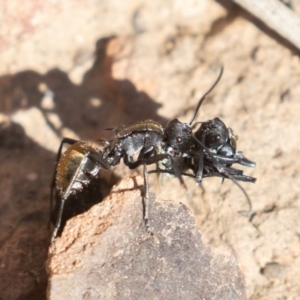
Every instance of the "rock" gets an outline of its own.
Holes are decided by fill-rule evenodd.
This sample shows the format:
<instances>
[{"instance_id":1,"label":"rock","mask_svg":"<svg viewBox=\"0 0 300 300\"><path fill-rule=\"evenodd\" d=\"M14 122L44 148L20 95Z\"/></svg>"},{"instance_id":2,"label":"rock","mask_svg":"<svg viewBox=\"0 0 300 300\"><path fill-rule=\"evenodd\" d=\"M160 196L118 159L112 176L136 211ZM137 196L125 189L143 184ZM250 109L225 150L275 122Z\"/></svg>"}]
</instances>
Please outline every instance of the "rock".
<instances>
[{"instance_id":1,"label":"rock","mask_svg":"<svg viewBox=\"0 0 300 300\"><path fill-rule=\"evenodd\" d=\"M1 24L0 29L0 123L0 227L0 299L45 299L47 280L45 266L51 234L47 227L49 216L49 189L55 165L57 152L62 136L83 140L104 138L111 139L114 132L101 129L110 128L138 120L152 119L164 125L175 117L185 122L190 120L199 99L216 79L221 63L224 67L224 73L220 82L203 103L196 121L205 121L219 116L239 136L238 148L258 164L254 170L244 169L245 174L259 178L255 184L242 184L250 197L256 214L251 223L236 212L247 209L245 198L239 189L226 179L223 185L219 178L208 178L200 187L195 185L194 178L184 178L191 195L189 204L194 210L196 222L201 231L202 240L217 248L228 247L236 256L245 280L246 292L249 299L298 299L300 294L299 280L300 276L299 218L300 198L300 149L299 145L300 129L300 86L299 81L300 67L299 52L260 21L229 0L175 1L130 1L30 0L21 6L19 0L0 1ZM156 175L150 175L150 186L158 198L184 201L185 193L176 180L166 178L162 188L153 184ZM105 192L101 186L101 193L107 195L113 184L120 179L137 174L140 170L130 170L121 162L113 173L107 172L107 186ZM299 14L299 5L296 0L289 0L289 4ZM12 128L7 128L3 122L13 122Z\"/></svg>"},{"instance_id":2,"label":"rock","mask_svg":"<svg viewBox=\"0 0 300 300\"><path fill-rule=\"evenodd\" d=\"M143 177L131 177L123 180L113 188L111 194L101 203L94 206L87 212L68 221L61 237L56 239L50 248L47 266L49 276L48 289L48 299L224 299L246 299L243 277L233 254L213 248L202 241L201 234L195 226L194 218L188 209L181 203L177 204L172 201L164 201L156 198L154 194L150 192L149 215L149 231L147 231L143 218L143 205L141 194Z\"/></svg>"}]
</instances>

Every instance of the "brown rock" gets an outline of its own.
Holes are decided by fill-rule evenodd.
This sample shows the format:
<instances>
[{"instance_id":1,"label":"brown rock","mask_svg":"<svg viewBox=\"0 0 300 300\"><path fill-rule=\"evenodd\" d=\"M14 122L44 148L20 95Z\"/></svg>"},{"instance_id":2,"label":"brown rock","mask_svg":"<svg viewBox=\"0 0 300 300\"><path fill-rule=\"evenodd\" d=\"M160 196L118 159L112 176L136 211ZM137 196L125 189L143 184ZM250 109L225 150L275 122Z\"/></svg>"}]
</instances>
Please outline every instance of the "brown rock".
<instances>
[{"instance_id":1,"label":"brown rock","mask_svg":"<svg viewBox=\"0 0 300 300\"><path fill-rule=\"evenodd\" d=\"M94 206L89 211L70 220L67 224L61 237L56 239L49 252L48 265L49 280L48 287L48 299L225 299L246 299L243 278L238 267L234 256L204 244L201 239L201 235L195 226L194 218L184 205L156 199L154 194L150 194L150 210L149 233L146 229L143 218L143 207L140 187L142 182L142 177L135 177L125 179L119 183L102 203Z\"/></svg>"},{"instance_id":2,"label":"brown rock","mask_svg":"<svg viewBox=\"0 0 300 300\"><path fill-rule=\"evenodd\" d=\"M300 67L299 52L260 21L229 0L175 1L130 1L30 0L20 7L20 0L0 1L0 58L0 166L0 267L0 299L45 299L47 280L45 265L51 233L47 228L49 216L49 189L58 147L62 137L86 139L112 138L112 132L102 130L137 120L152 119L164 125L174 118L184 121L189 121L199 99L216 78L220 64L224 65L224 74L218 85L203 104L197 122L219 117L239 135L238 148L258 164L254 170L244 168L245 174L259 178L255 185L242 183L250 197L256 214L251 223L236 212L247 208L245 199L241 192L233 183L226 181L222 185L219 178L205 179L201 187L196 187L193 178L185 178L191 197L190 206L194 208L196 222L201 230L202 239L215 247L227 247L234 252L245 279L246 292L249 299L298 299L300 294L299 280L300 276L299 218L300 196L300 149L299 145L300 129L300 86L299 81ZM162 188L150 182L151 191L156 191L158 198L184 201L185 193L176 180L166 179ZM121 162L112 174L107 173L107 192L115 181L136 174L139 170L129 171ZM3 123L8 121L22 127L24 137L18 128L3 128ZM292 0L287 4L299 14L299 4ZM281 28L286 27L292 32L289 19L280 23ZM268 12L273 11L269 4Z\"/></svg>"}]
</instances>

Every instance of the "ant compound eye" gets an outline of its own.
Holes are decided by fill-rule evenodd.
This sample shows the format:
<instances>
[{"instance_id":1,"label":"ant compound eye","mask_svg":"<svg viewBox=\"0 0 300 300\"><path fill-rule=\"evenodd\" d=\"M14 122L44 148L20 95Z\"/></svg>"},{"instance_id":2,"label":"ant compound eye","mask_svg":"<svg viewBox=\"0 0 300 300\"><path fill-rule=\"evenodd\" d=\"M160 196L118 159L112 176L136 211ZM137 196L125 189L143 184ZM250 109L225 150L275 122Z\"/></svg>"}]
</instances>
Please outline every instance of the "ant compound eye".
<instances>
[{"instance_id":1,"label":"ant compound eye","mask_svg":"<svg viewBox=\"0 0 300 300\"><path fill-rule=\"evenodd\" d=\"M181 137L177 137L176 140L179 144L180 143L182 142L182 138Z\"/></svg>"},{"instance_id":2,"label":"ant compound eye","mask_svg":"<svg viewBox=\"0 0 300 300\"><path fill-rule=\"evenodd\" d=\"M217 133L214 137L215 142L216 141L219 141L221 138L222 137L218 134Z\"/></svg>"}]
</instances>

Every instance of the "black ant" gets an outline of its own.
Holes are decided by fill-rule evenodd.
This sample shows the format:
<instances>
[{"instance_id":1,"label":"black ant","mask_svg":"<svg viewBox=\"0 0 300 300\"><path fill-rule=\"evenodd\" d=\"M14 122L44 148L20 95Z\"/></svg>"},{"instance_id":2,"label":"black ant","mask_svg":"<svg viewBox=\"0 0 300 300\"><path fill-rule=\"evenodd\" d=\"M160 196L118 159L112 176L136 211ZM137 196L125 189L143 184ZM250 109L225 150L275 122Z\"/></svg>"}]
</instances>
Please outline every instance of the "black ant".
<instances>
[{"instance_id":1,"label":"black ant","mask_svg":"<svg viewBox=\"0 0 300 300\"><path fill-rule=\"evenodd\" d=\"M125 165L133 169L143 164L145 185L144 202L144 218L147 227L148 217L148 208L149 190L147 165L156 163L159 167L157 172L170 173L179 179L184 186L183 176L193 176L199 183L202 178L216 176L232 179L237 185L237 180L254 182L255 178L244 176L242 171L232 168L232 164L237 163L249 166L256 165L245 158L241 152L237 152L234 143L235 136L224 126L219 126L217 131L221 129L224 131L217 133L212 129L217 120L204 122L194 135L192 126L200 107L206 96L217 84L222 76L223 68L214 84L202 97L199 101L190 123L182 123L177 119L170 121L164 129L159 123L152 120L139 121L128 124L119 128L111 128L114 132L114 137L110 142L104 141L105 146L101 147L89 142L83 142L65 138L61 143L57 158L57 165L51 187L51 197L53 197L54 187L58 190L61 200L52 240L56 237L61 225L61 220L65 202L71 194L76 194L90 183L91 178L97 177L101 169L110 170L117 166L123 158ZM62 156L62 148L65 143L71 144ZM194 174L187 174L185 170L192 170ZM138 153L136 161L132 158ZM211 143L215 139L216 144ZM248 199L246 192L240 187L245 193Z\"/></svg>"}]
</instances>

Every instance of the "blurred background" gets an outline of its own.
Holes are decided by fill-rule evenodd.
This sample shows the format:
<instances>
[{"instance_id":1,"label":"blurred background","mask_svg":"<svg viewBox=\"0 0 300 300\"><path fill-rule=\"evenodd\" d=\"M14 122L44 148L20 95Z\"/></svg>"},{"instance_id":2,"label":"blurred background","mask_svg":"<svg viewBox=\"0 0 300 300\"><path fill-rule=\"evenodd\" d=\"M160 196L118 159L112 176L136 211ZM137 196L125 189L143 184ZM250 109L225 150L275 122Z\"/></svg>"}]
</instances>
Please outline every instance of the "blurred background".
<instances>
[{"instance_id":1,"label":"blurred background","mask_svg":"<svg viewBox=\"0 0 300 300\"><path fill-rule=\"evenodd\" d=\"M245 285L249 299L296 299L300 294L299 280L300 272L300 227L299 223L300 201L299 147L300 131L300 70L299 49L285 37L277 33L260 17L253 15L231 1L193 0L154 1L78 0L29 0L23 3L13 0L0 2L0 263L1 299L45 299L47 282L45 266L51 231L47 226L49 218L49 193L58 147L63 137L85 140L111 136L111 132L102 130L137 120L152 119L164 125L175 117L185 122L190 120L198 100L213 85L222 64L225 72L218 85L205 101L198 116L198 122L219 117L239 136L238 149L257 164L255 169L244 169L245 174L259 178L255 184L243 184L252 201L253 209L256 214L251 223L237 212L247 208L246 199L237 186L227 180L222 185L220 178L205 179L201 187L196 186L193 179L186 179L191 198L187 199L185 192L176 179L165 179L163 185L151 174L150 190L162 198L186 203L195 214L195 219L205 241L214 247L227 248L235 254L245 278ZM143 170L128 171L121 163L115 173L105 174L103 181L109 187L123 177L139 173ZM300 14L300 1L272 2L279 2L279 13L289 8L295 17ZM284 16L279 25L285 26Z\"/></svg>"}]
</instances>

